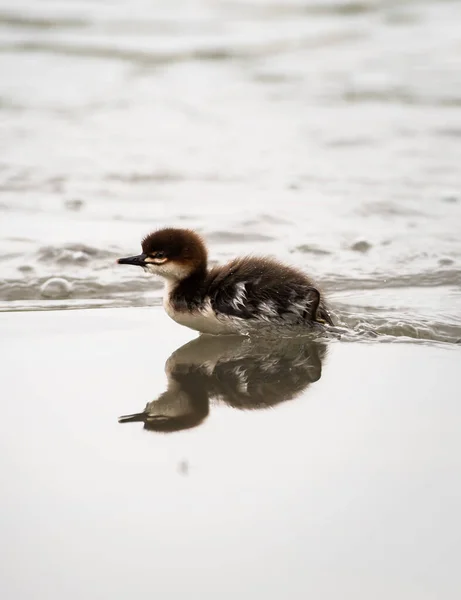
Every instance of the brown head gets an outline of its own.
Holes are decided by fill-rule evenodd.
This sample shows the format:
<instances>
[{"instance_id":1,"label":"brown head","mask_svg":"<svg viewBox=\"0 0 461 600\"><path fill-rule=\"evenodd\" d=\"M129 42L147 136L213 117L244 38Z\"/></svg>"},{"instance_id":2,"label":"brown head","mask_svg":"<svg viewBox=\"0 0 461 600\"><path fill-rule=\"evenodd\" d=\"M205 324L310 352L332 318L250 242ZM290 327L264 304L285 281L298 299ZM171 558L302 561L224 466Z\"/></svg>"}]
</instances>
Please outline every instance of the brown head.
<instances>
[{"instance_id":1,"label":"brown head","mask_svg":"<svg viewBox=\"0 0 461 600\"><path fill-rule=\"evenodd\" d=\"M207 266L207 251L204 243L200 236L192 230L185 229L165 228L149 234L142 241L142 251L140 255L119 259L117 263L135 265L143 267L150 272L168 279L179 281L196 272L205 271Z\"/></svg>"}]
</instances>

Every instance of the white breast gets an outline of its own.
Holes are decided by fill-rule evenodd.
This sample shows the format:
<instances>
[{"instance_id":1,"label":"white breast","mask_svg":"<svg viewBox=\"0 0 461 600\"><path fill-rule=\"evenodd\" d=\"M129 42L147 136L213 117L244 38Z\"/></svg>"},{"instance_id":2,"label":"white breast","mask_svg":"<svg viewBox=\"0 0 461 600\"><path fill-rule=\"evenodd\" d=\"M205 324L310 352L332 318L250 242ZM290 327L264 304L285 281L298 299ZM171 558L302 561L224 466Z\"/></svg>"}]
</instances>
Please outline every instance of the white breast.
<instances>
[{"instance_id":1,"label":"white breast","mask_svg":"<svg viewBox=\"0 0 461 600\"><path fill-rule=\"evenodd\" d=\"M237 333L237 328L233 324L231 319L224 317L218 318L212 309L209 299L206 301L201 310L191 311L176 311L170 303L168 289L165 289L163 305L168 315L175 321L180 324L202 333L212 334L216 335L221 334L228 334Z\"/></svg>"}]
</instances>

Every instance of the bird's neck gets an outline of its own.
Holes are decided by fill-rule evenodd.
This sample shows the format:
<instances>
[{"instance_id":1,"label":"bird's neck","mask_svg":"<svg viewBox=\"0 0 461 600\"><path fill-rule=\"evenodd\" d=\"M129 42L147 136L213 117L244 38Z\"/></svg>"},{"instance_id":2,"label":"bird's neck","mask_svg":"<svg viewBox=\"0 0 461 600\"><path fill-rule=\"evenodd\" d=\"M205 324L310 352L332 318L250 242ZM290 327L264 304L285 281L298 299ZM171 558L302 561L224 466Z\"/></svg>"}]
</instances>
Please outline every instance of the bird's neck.
<instances>
[{"instance_id":1,"label":"bird's neck","mask_svg":"<svg viewBox=\"0 0 461 600\"><path fill-rule=\"evenodd\" d=\"M193 306L201 301L205 290L205 283L208 273L206 265L196 269L185 278L178 280L166 280L165 287L165 299L178 310L182 310L191 309Z\"/></svg>"}]
</instances>

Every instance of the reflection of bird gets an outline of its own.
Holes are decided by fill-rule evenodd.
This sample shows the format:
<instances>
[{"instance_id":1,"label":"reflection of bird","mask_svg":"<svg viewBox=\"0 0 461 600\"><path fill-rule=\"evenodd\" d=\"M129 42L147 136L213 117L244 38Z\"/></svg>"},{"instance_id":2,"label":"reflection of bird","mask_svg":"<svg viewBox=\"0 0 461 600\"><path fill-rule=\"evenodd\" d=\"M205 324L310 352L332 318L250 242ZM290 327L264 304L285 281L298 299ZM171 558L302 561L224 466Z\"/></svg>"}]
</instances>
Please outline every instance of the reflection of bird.
<instances>
[{"instance_id":1,"label":"reflection of bird","mask_svg":"<svg viewBox=\"0 0 461 600\"><path fill-rule=\"evenodd\" d=\"M320 323L334 325L320 292L303 272L272 259L248 257L235 259L226 265L207 270L207 249L202 239L192 230L168 228L152 233L143 240L141 255L118 259L119 264L138 265L166 280L164 307L170 317L177 322L203 333L216 334L254 333L266 329L274 330L311 327Z\"/></svg>"},{"instance_id":2,"label":"reflection of bird","mask_svg":"<svg viewBox=\"0 0 461 600\"><path fill-rule=\"evenodd\" d=\"M277 340L231 336L204 336L190 342L176 350L166 362L165 369L168 380L168 388L159 398L147 404L143 412L118 418L121 423L137 421L143 422L146 429L167 432L185 429L197 426L208 416L210 399L218 400L239 409L262 409L295 398L310 384L320 379L323 359L326 354L326 345L299 338L284 338Z\"/></svg>"}]
</instances>

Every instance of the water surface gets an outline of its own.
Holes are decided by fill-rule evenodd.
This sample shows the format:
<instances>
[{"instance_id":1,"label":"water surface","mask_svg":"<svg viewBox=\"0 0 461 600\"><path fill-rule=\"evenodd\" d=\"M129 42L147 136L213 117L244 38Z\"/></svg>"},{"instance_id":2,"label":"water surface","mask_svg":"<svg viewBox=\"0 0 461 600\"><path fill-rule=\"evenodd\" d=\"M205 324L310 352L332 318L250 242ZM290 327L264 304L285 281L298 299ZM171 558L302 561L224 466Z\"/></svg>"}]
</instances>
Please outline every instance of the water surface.
<instances>
[{"instance_id":1,"label":"water surface","mask_svg":"<svg viewBox=\"0 0 461 600\"><path fill-rule=\"evenodd\" d=\"M290 373L277 377L277 363L250 353L231 345L226 349L192 345L189 332L168 320L159 309L121 309L0 314L0 326L9 351L2 353L3 383L0 428L2 491L0 518L2 571L0 582L3 597L13 600L99 597L124 598L248 598L367 598L457 599L461 588L458 561L461 533L458 510L461 498L460 467L459 348L412 344L332 343L328 347L311 345ZM118 424L117 416L138 410L165 392L168 386L163 367L190 378L194 362L209 365L209 379L222 396L213 398L201 423L169 433L145 430L142 423ZM272 391L270 407L254 402L257 376L264 365ZM242 383L246 364L248 386L229 385L237 372ZM176 414L180 397L174 397Z\"/></svg>"},{"instance_id":2,"label":"water surface","mask_svg":"<svg viewBox=\"0 0 461 600\"><path fill-rule=\"evenodd\" d=\"M151 229L165 225L197 228L210 243L213 260L222 261L238 253L271 254L301 266L322 283L332 299L340 323L357 328L383 326L386 335L455 342L461 338L460 307L461 209L459 155L461 128L461 61L458 26L461 4L447 1L279 2L168 2L29 2L5 3L0 11L1 219L0 245L1 259L0 310L16 310L153 304L160 296L159 286L139 273L112 265L115 257L138 251L140 238ZM66 278L68 286L46 287L47 280L55 276Z\"/></svg>"}]
</instances>

